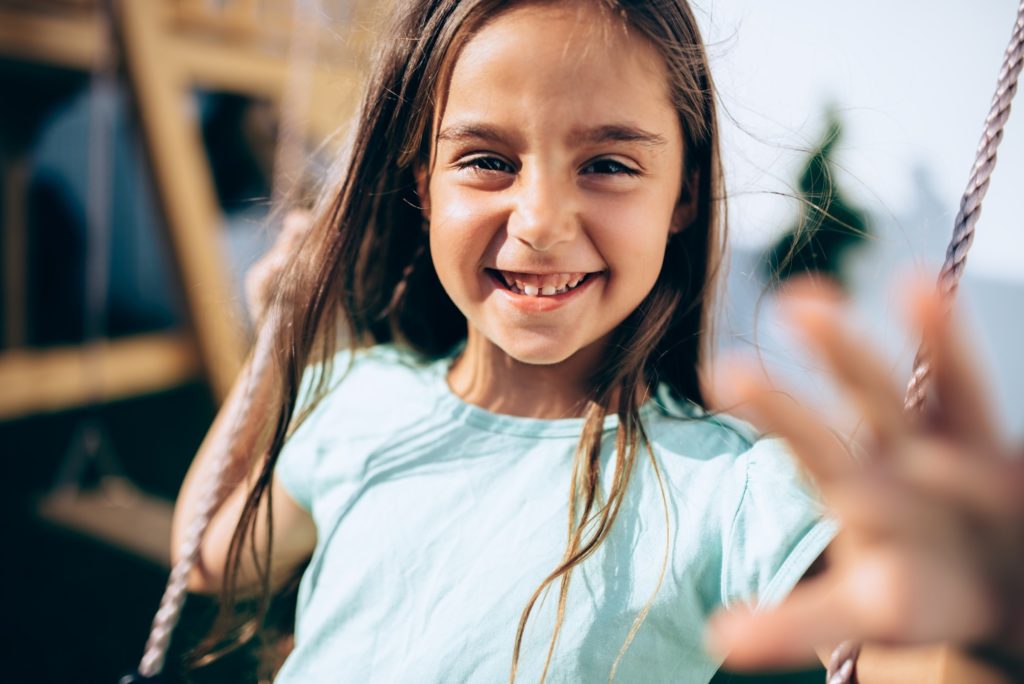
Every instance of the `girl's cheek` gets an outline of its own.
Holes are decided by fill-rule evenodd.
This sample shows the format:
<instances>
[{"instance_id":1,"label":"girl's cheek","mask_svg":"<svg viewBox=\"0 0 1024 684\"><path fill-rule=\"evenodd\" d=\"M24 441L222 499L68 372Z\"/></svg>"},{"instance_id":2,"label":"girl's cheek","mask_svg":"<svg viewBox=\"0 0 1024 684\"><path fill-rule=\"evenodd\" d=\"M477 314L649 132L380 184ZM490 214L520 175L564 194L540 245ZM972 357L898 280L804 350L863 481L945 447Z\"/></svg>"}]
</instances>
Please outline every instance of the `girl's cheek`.
<instances>
[{"instance_id":1,"label":"girl's cheek","mask_svg":"<svg viewBox=\"0 0 1024 684\"><path fill-rule=\"evenodd\" d=\"M469 227L473 224L486 219L497 212L500 205L497 197L492 193L483 192L477 189L458 186L447 186L431 192L432 216L435 220L443 220L451 226Z\"/></svg>"},{"instance_id":2,"label":"girl's cheek","mask_svg":"<svg viewBox=\"0 0 1024 684\"><path fill-rule=\"evenodd\" d=\"M656 211L652 208L631 203L627 205L612 203L608 203L594 208L583 215L583 221L593 239L606 243L621 244L627 252L644 252L663 248L667 242L671 217L663 211Z\"/></svg>"}]
</instances>

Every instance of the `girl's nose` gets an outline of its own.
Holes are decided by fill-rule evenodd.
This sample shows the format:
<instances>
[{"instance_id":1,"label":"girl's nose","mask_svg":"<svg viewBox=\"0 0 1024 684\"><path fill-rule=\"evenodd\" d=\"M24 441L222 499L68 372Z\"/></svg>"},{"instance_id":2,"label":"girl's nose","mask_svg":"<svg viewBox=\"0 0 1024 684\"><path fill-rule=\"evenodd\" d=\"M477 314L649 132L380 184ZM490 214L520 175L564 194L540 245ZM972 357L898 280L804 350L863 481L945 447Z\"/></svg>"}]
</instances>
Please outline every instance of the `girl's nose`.
<instances>
[{"instance_id":1,"label":"girl's nose","mask_svg":"<svg viewBox=\"0 0 1024 684\"><path fill-rule=\"evenodd\" d=\"M578 216L573 207L572 189L545 173L535 173L526 176L515 199L515 204L508 221L507 231L510 238L517 240L540 252L547 252L574 239L578 228Z\"/></svg>"}]
</instances>

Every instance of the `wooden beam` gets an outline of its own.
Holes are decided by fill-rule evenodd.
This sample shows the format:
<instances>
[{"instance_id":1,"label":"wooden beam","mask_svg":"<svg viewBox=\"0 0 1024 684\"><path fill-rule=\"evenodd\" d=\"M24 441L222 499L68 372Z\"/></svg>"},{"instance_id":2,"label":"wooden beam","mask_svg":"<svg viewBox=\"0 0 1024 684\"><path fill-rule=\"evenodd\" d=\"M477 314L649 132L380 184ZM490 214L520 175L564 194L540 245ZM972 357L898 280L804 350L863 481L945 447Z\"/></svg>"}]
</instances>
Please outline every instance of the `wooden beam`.
<instances>
[{"instance_id":1,"label":"wooden beam","mask_svg":"<svg viewBox=\"0 0 1024 684\"><path fill-rule=\"evenodd\" d=\"M11 58L86 71L92 68L98 52L99 26L93 13L39 14L0 7L0 55Z\"/></svg>"},{"instance_id":2,"label":"wooden beam","mask_svg":"<svg viewBox=\"0 0 1024 684\"><path fill-rule=\"evenodd\" d=\"M288 75L286 50L273 52L256 43L214 41L200 31L180 30L165 36L178 61L183 83L192 83L211 90L230 92L279 101ZM86 71L91 69L97 55L99 27L93 14L37 14L9 9L0 9L0 56ZM312 100L310 104L310 135L315 139L325 139L332 135L354 110L364 75L362 70L341 63L363 63L362 59L353 56L366 51L367 35L354 32L345 48L331 51L333 59L320 59L313 77ZM178 12L186 13L187 7Z\"/></svg>"},{"instance_id":3,"label":"wooden beam","mask_svg":"<svg viewBox=\"0 0 1024 684\"><path fill-rule=\"evenodd\" d=\"M180 56L163 31L162 4L149 0L122 0L116 3L117 33L139 116L159 198L166 218L169 235L192 324L196 334L201 360L216 396L221 400L226 396L241 366L244 350L242 321L228 281L222 246L217 233L222 218L214 194L212 177L204 152L197 119L192 109L187 74L179 65Z\"/></svg>"},{"instance_id":4,"label":"wooden beam","mask_svg":"<svg viewBox=\"0 0 1024 684\"><path fill-rule=\"evenodd\" d=\"M180 66L190 81L210 90L243 94L264 98L280 104L289 74L287 61L282 57L257 50L221 45L181 35L172 38L175 53L180 56ZM354 68L334 68L319 66L312 75L308 128L310 137L315 140L328 140L354 112L362 86L364 74Z\"/></svg>"},{"instance_id":5,"label":"wooden beam","mask_svg":"<svg viewBox=\"0 0 1024 684\"><path fill-rule=\"evenodd\" d=\"M92 347L68 347L45 349L23 349L3 352L0 359L0 419L10 419L37 413L55 411L76 407L94 401L110 401L166 389L198 377L200 369L194 346L185 336L166 334L154 334L101 342Z\"/></svg>"},{"instance_id":6,"label":"wooden beam","mask_svg":"<svg viewBox=\"0 0 1024 684\"><path fill-rule=\"evenodd\" d=\"M184 77L196 84L212 90L240 93L275 99L281 94L287 73L287 61L283 55L274 54L242 44L227 44L204 40L196 35L179 33L167 37L177 57Z\"/></svg>"}]
</instances>

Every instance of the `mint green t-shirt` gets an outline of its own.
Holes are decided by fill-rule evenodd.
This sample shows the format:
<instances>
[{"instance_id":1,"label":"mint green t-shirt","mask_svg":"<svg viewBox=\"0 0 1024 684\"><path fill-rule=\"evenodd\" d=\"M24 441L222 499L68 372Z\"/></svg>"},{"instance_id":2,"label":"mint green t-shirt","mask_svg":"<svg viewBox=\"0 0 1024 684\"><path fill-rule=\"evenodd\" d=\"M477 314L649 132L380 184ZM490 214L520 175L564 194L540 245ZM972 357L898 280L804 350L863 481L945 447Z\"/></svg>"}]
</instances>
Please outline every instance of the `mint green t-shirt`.
<instances>
[{"instance_id":1,"label":"mint green t-shirt","mask_svg":"<svg viewBox=\"0 0 1024 684\"><path fill-rule=\"evenodd\" d=\"M318 530L318 542L299 589L294 647L277 678L278 684L503 682L508 680L517 625L530 596L561 559L566 543L571 466L583 419L542 420L495 414L461 401L446 385L449 359L423 362L388 345L357 353L350 371L284 445L276 475L298 504L311 512ZM709 682L720 663L701 647L705 621L717 608L743 602L769 605L786 596L837 530L805 486L780 440L760 440L746 423L707 415L691 403L676 401L663 390L640 411L661 475L665 498L646 450L640 452L624 503L606 542L573 573L563 625L547 677L548 682L605 682L639 612L650 602L650 611L618 666L615 681L627 683ZM517 682L537 682L546 657L558 603L557 584L530 616L522 643ZM606 420L602 461L605 489L614 466L615 416ZM335 366L345 369L348 358L343 352Z\"/></svg>"}]
</instances>

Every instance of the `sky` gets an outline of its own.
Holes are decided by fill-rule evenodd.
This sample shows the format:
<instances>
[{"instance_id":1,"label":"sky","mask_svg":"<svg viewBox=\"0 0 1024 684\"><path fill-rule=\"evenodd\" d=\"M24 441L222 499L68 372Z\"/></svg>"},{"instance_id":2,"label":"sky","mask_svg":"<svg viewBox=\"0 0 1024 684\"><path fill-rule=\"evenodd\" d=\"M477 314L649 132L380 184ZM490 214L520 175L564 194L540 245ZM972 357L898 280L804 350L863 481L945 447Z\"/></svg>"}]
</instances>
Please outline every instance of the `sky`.
<instances>
[{"instance_id":1,"label":"sky","mask_svg":"<svg viewBox=\"0 0 1024 684\"><path fill-rule=\"evenodd\" d=\"M865 0L855 3L828 3L811 0L693 0L704 32L722 105L722 142L730 201L730 229L735 242L749 246L766 244L797 216L794 203L776 193L790 193L805 156L799 150L812 146L822 133L824 113L830 105L838 109L845 128L837 159L844 177L839 181L848 196L894 230L914 233L914 194L924 182L941 205L938 228L947 240L967 181L1017 12L1017 0L903 0L899 2ZM1009 118L967 268L986 277L1024 282L1024 95L1019 94ZM943 257L940 246L938 253L917 255L937 266Z\"/></svg>"}]
</instances>

